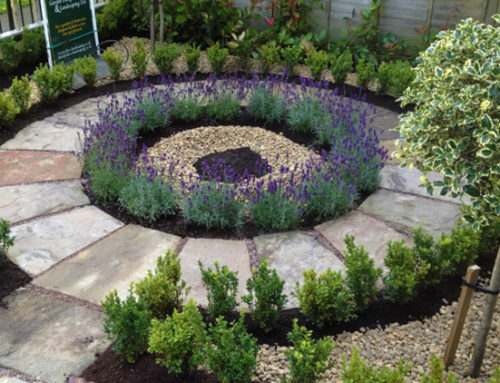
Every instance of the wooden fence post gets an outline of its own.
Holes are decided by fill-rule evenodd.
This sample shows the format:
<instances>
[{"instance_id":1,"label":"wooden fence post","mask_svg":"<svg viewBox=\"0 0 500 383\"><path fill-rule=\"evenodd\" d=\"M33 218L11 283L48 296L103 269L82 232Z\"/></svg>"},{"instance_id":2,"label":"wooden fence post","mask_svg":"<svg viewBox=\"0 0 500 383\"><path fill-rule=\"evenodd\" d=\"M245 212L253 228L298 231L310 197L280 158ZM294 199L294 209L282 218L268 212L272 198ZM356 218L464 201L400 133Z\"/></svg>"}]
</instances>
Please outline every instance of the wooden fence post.
<instances>
[{"instance_id":1,"label":"wooden fence post","mask_svg":"<svg viewBox=\"0 0 500 383\"><path fill-rule=\"evenodd\" d=\"M473 289L465 285L462 288L457 308L449 337L447 341L444 357L445 368L452 364L454 359L464 324L473 294ZM465 278L466 282L473 285L476 284L480 270L479 266L474 265L468 267Z\"/></svg>"}]
</instances>

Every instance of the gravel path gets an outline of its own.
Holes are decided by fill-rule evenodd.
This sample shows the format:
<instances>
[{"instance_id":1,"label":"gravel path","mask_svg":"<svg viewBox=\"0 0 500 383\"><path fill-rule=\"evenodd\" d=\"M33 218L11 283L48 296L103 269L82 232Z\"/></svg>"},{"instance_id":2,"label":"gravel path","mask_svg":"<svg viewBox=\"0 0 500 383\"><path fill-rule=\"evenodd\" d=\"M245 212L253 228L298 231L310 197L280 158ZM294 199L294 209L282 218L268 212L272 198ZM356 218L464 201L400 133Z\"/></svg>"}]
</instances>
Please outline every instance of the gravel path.
<instances>
[{"instance_id":1,"label":"gravel path","mask_svg":"<svg viewBox=\"0 0 500 383\"><path fill-rule=\"evenodd\" d=\"M377 367L388 366L394 368L401 357L413 365L411 372L407 375L407 382L419 382L421 373L428 370L428 359L433 354L442 357L457 305L456 301L449 305L443 305L438 313L422 322L416 321L401 325L395 323L384 329L379 328L366 330L362 328L355 332L345 332L333 337L335 346L332 358L335 362L335 366L326 372L322 382L341 382L340 370L342 354L350 355L353 346L358 346L361 357L368 361L369 365ZM497 304L495 314L490 332L480 377L476 379L464 377L460 374L468 368L476 334L481 320L485 302L485 295L475 293L464 328L454 364L448 369L454 372L460 382L475 382L488 383L490 378L494 371L495 366L500 366L500 305ZM251 381L256 382L277 383L288 373L288 366L284 353L287 347L278 347L263 345L259 351L258 357L257 376Z\"/></svg>"}]
</instances>

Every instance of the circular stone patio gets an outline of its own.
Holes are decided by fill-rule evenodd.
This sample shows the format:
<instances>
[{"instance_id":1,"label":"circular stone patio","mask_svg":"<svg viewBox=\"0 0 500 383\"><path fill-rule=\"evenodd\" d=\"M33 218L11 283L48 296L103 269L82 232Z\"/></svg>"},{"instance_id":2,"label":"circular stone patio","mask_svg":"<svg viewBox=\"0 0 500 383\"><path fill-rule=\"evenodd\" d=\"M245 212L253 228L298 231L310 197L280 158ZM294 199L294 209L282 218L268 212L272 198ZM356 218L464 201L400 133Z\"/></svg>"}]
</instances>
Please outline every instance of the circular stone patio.
<instances>
[{"instance_id":1,"label":"circular stone patio","mask_svg":"<svg viewBox=\"0 0 500 383\"><path fill-rule=\"evenodd\" d=\"M5 298L8 308L0 306L0 378L2 367L20 372L31 380L40 379L45 382L62 382L69 374L77 375L95 359L95 354L104 351L110 343L102 329L102 311L99 304L111 290L116 289L122 297L126 296L130 282L142 279L167 249L174 249L180 256L183 277L192 288L190 295L201 305L207 303L197 260L208 266L216 260L238 273L241 295L251 272L249 252L256 252L258 261L266 257L285 282L285 291L289 297L288 307L295 307L298 303L290 294L296 281L301 281L303 271L313 268L319 273L328 269L343 270L343 239L346 234L354 235L357 244L363 244L375 261L376 266L383 266L386 241L404 239L411 242L411 229L422 222L424 231L438 238L442 232L450 232L459 215L458 201L438 196L429 197L424 190L418 187L420 174L417 170L399 169L397 165L387 165L382 171L381 188L364 201L358 208L339 218L320 224L311 231L296 231L258 236L242 240L183 238L134 225L126 225L90 204L81 184L81 164L78 157L79 139L86 119L97 120L98 100L104 102L106 97L91 99L29 125L0 147L0 217L11 222L16 245L9 249L8 257L33 277L34 281ZM373 124L388 149L393 148L390 131L397 123L397 113L379 108L374 116Z\"/></svg>"}]
</instances>

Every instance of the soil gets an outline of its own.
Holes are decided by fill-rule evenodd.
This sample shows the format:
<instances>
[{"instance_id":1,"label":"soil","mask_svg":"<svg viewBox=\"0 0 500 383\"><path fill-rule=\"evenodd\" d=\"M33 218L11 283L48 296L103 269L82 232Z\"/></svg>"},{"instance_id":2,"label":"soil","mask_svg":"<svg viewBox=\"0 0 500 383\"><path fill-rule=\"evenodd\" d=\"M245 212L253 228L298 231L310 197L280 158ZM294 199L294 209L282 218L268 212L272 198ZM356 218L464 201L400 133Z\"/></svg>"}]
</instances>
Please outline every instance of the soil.
<instances>
[{"instance_id":1,"label":"soil","mask_svg":"<svg viewBox=\"0 0 500 383\"><path fill-rule=\"evenodd\" d=\"M2 300L12 292L18 288L28 283L32 280L31 276L26 273L22 270L15 264L6 257L0 253L0 306L2 306Z\"/></svg>"}]
</instances>

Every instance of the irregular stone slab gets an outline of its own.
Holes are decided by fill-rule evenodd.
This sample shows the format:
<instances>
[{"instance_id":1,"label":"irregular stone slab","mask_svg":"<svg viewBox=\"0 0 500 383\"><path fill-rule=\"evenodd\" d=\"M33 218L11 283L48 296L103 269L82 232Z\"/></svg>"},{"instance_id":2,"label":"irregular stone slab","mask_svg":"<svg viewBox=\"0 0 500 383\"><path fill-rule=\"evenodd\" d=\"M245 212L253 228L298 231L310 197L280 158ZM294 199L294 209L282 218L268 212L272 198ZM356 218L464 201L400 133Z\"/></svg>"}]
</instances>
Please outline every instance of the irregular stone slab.
<instances>
[{"instance_id":1,"label":"irregular stone slab","mask_svg":"<svg viewBox=\"0 0 500 383\"><path fill-rule=\"evenodd\" d=\"M303 272L312 269L321 274L329 268L333 270L344 270L345 268L341 260L326 247L310 235L303 232L294 231L292 232L264 235L253 238L257 251L257 255L260 262L264 258L268 259L270 268L275 268L281 279L285 280L284 292L288 297L287 308L298 307L298 302L296 298L291 295L296 282L302 283L303 277Z\"/></svg>"},{"instance_id":2,"label":"irregular stone slab","mask_svg":"<svg viewBox=\"0 0 500 383\"><path fill-rule=\"evenodd\" d=\"M34 284L80 298L96 304L100 303L110 291L116 289L121 299L127 296L130 282L142 280L147 274L147 270L154 269L158 257L163 256L168 249L175 249L180 239L176 236L134 225L128 225L90 247L33 280Z\"/></svg>"},{"instance_id":3,"label":"irregular stone slab","mask_svg":"<svg viewBox=\"0 0 500 383\"><path fill-rule=\"evenodd\" d=\"M410 231L421 223L423 224L423 231L432 235L437 238L443 233L450 233L452 228L454 228L460 215L459 209L457 205L442 201L420 197L408 194L395 192L383 189L379 189L364 201L359 210L402 228L405 230Z\"/></svg>"},{"instance_id":4,"label":"irregular stone slab","mask_svg":"<svg viewBox=\"0 0 500 383\"><path fill-rule=\"evenodd\" d=\"M62 259L89 245L122 226L122 223L92 205L52 216L42 218L12 227L12 233L16 237L14 246L9 249L7 256L29 274L34 275L41 273Z\"/></svg>"},{"instance_id":5,"label":"irregular stone slab","mask_svg":"<svg viewBox=\"0 0 500 383\"><path fill-rule=\"evenodd\" d=\"M81 142L79 136L83 139L83 130L78 128L64 124L51 122L43 120L34 122L16 134L16 136L2 145L1 148L5 149L26 150L47 150L73 152L77 153L81 152Z\"/></svg>"},{"instance_id":6,"label":"irregular stone slab","mask_svg":"<svg viewBox=\"0 0 500 383\"><path fill-rule=\"evenodd\" d=\"M378 107L374 115L368 118L367 122L369 126L373 126L377 132L380 139L382 140L391 139L395 139L399 137L399 133L393 130L398 126L399 122L399 114L390 110ZM371 119L371 123L368 123L370 121Z\"/></svg>"},{"instance_id":7,"label":"irregular stone slab","mask_svg":"<svg viewBox=\"0 0 500 383\"><path fill-rule=\"evenodd\" d=\"M26 383L26 381L22 380L19 379L15 377L5 376L0 376L0 383Z\"/></svg>"},{"instance_id":8,"label":"irregular stone slab","mask_svg":"<svg viewBox=\"0 0 500 383\"><path fill-rule=\"evenodd\" d=\"M45 181L72 179L81 178L81 166L77 156L69 154L28 151L0 151L0 186L24 183L31 183Z\"/></svg>"},{"instance_id":9,"label":"irregular stone slab","mask_svg":"<svg viewBox=\"0 0 500 383\"><path fill-rule=\"evenodd\" d=\"M19 371L26 375L36 377L47 383L64 383L69 375L78 375L95 360L95 354L103 352L109 345L102 327L102 313L94 311L69 303L53 299L43 295L35 295L21 288L5 299L8 307L0 306L0 365Z\"/></svg>"},{"instance_id":10,"label":"irregular stone slab","mask_svg":"<svg viewBox=\"0 0 500 383\"><path fill-rule=\"evenodd\" d=\"M98 120L98 116L99 106L97 98L92 98L84 101L78 104L76 104L60 112L55 113L50 117L46 118L46 120L54 122L61 123L77 127L84 128L86 120L94 122Z\"/></svg>"},{"instance_id":11,"label":"irregular stone slab","mask_svg":"<svg viewBox=\"0 0 500 383\"><path fill-rule=\"evenodd\" d=\"M185 245L179 255L181 261L182 277L191 288L188 298L193 298L198 304L206 306L208 302L206 297L207 293L201 279L201 272L197 260L201 260L204 268L209 268L214 269L214 262L218 261L220 266L228 266L229 270L238 272L239 285L238 286L238 299L242 295L246 294L246 280L252 276L248 251L244 241L215 239L190 238Z\"/></svg>"},{"instance_id":12,"label":"irregular stone slab","mask_svg":"<svg viewBox=\"0 0 500 383\"><path fill-rule=\"evenodd\" d=\"M386 165L381 172L382 180L380 186L392 190L416 194L431 198L455 202L460 204L462 201L458 198L454 198L449 195L445 196L441 196L440 193L441 188L436 188L432 196L428 194L425 188L419 186L422 182L419 178L424 174L417 169L401 168L396 165ZM427 178L431 181L442 180L442 175L436 172L427 173ZM463 200L466 203L470 203L470 199L466 195Z\"/></svg>"},{"instance_id":13,"label":"irregular stone slab","mask_svg":"<svg viewBox=\"0 0 500 383\"><path fill-rule=\"evenodd\" d=\"M87 195L83 192L83 188L79 180L69 180L71 181L52 182L23 185L8 186L0 187L0 216L12 223L31 218L56 212L74 207L90 204Z\"/></svg>"},{"instance_id":14,"label":"irregular stone slab","mask_svg":"<svg viewBox=\"0 0 500 383\"><path fill-rule=\"evenodd\" d=\"M337 219L328 221L314 228L319 232L337 249L344 253L346 249L344 241L346 234L355 236L355 243L358 247L361 243L374 261L376 267L384 268L383 261L387 252L387 241L398 241L403 239L407 242L411 242L404 236L380 221L364 214L358 211L351 211L351 212Z\"/></svg>"}]
</instances>

